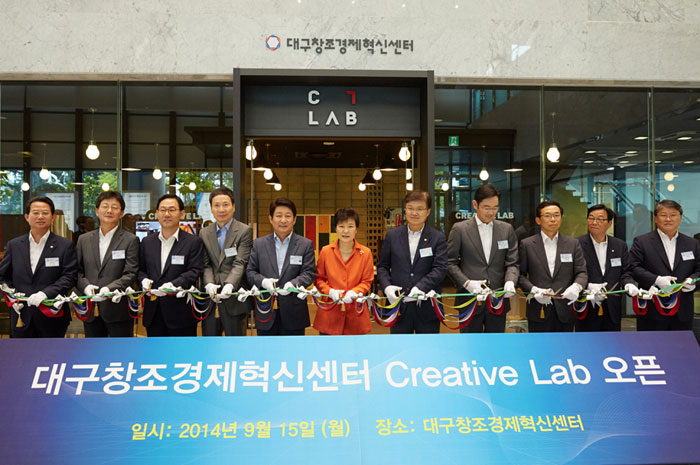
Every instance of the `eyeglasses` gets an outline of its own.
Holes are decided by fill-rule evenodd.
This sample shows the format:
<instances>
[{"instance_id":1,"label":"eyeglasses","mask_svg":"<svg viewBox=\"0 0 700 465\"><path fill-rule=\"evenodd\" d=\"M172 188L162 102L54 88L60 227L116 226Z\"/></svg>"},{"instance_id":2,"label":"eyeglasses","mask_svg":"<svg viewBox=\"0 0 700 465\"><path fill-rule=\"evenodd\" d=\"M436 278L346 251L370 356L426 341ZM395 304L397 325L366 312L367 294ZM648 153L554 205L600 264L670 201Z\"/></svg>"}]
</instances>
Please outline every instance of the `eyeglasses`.
<instances>
[{"instance_id":1,"label":"eyeglasses","mask_svg":"<svg viewBox=\"0 0 700 465\"><path fill-rule=\"evenodd\" d=\"M588 217L587 220L590 223L604 223L609 221L610 220L606 218L602 218Z\"/></svg>"},{"instance_id":2,"label":"eyeglasses","mask_svg":"<svg viewBox=\"0 0 700 465\"><path fill-rule=\"evenodd\" d=\"M158 209L158 211L160 214L164 214L168 213L172 215L179 211L180 210L173 207L167 209L163 208Z\"/></svg>"},{"instance_id":3,"label":"eyeglasses","mask_svg":"<svg viewBox=\"0 0 700 465\"><path fill-rule=\"evenodd\" d=\"M103 204L100 206L100 210L104 210L107 211L112 210L117 211L121 210L121 206L119 205L111 205Z\"/></svg>"},{"instance_id":4,"label":"eyeglasses","mask_svg":"<svg viewBox=\"0 0 700 465\"><path fill-rule=\"evenodd\" d=\"M405 208L406 212L413 213L417 212L418 213L422 213L428 210L424 207L415 208L411 207L407 207Z\"/></svg>"},{"instance_id":5,"label":"eyeglasses","mask_svg":"<svg viewBox=\"0 0 700 465\"><path fill-rule=\"evenodd\" d=\"M51 216L51 212L49 211L32 211L28 214L35 217L40 216Z\"/></svg>"},{"instance_id":6,"label":"eyeglasses","mask_svg":"<svg viewBox=\"0 0 700 465\"><path fill-rule=\"evenodd\" d=\"M659 213L658 216L663 219L676 219L680 217L680 215L675 213L669 214L663 213Z\"/></svg>"},{"instance_id":7,"label":"eyeglasses","mask_svg":"<svg viewBox=\"0 0 700 465\"><path fill-rule=\"evenodd\" d=\"M561 218L561 214L545 214L540 217L547 220L552 219L557 219Z\"/></svg>"}]
</instances>

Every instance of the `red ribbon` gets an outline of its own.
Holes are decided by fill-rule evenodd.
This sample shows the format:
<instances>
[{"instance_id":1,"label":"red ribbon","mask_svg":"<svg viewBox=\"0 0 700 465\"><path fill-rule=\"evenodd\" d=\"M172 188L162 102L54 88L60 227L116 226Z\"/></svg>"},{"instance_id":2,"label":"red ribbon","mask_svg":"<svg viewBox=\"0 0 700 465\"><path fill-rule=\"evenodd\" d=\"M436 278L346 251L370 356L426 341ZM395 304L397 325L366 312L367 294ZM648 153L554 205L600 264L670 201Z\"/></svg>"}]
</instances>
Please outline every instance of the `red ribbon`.
<instances>
[{"instance_id":1,"label":"red ribbon","mask_svg":"<svg viewBox=\"0 0 700 465\"><path fill-rule=\"evenodd\" d=\"M645 305L641 306L639 304L640 299L636 296L632 297L632 302L633 310L636 315L643 316L647 314L648 304L649 303L645 301Z\"/></svg>"},{"instance_id":2,"label":"red ribbon","mask_svg":"<svg viewBox=\"0 0 700 465\"><path fill-rule=\"evenodd\" d=\"M498 315L502 314L503 311L505 306L504 298L501 298L501 305L497 312L493 308L492 302L491 299L491 295L489 295L487 299L487 307L490 313L495 314L493 315Z\"/></svg>"},{"instance_id":3,"label":"red ribbon","mask_svg":"<svg viewBox=\"0 0 700 465\"><path fill-rule=\"evenodd\" d=\"M86 299L87 305L87 312L82 317L79 313L74 306L74 313L76 317L77 318L81 321L85 321L89 318L91 313L93 312L94 304L91 299Z\"/></svg>"},{"instance_id":4,"label":"red ribbon","mask_svg":"<svg viewBox=\"0 0 700 465\"><path fill-rule=\"evenodd\" d=\"M680 302L680 295L676 295L676 300L673 306L667 311L664 309L658 296L653 296L653 300L658 311L661 315L668 316L673 316L677 314L679 308Z\"/></svg>"}]
</instances>

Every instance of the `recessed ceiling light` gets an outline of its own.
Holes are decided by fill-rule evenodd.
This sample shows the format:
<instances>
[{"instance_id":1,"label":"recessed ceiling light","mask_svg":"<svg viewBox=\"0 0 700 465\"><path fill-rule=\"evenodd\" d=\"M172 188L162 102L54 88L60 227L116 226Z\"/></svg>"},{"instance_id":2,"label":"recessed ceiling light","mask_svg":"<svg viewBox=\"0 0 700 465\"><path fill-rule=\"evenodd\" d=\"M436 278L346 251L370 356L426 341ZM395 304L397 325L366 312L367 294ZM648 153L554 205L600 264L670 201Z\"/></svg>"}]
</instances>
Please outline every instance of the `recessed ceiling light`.
<instances>
[{"instance_id":1,"label":"recessed ceiling light","mask_svg":"<svg viewBox=\"0 0 700 465\"><path fill-rule=\"evenodd\" d=\"M141 171L141 169L139 168L126 167L121 169L123 170L121 171L125 171L134 172Z\"/></svg>"},{"instance_id":2,"label":"recessed ceiling light","mask_svg":"<svg viewBox=\"0 0 700 465\"><path fill-rule=\"evenodd\" d=\"M678 137L677 140L682 141L690 140L693 138L690 136L680 136L682 137Z\"/></svg>"},{"instance_id":3,"label":"recessed ceiling light","mask_svg":"<svg viewBox=\"0 0 700 465\"><path fill-rule=\"evenodd\" d=\"M438 122L443 122L443 119L436 118L435 120L434 118L434 122L440 123Z\"/></svg>"},{"instance_id":4,"label":"recessed ceiling light","mask_svg":"<svg viewBox=\"0 0 700 465\"><path fill-rule=\"evenodd\" d=\"M623 164L631 163L627 160L622 160L618 163Z\"/></svg>"},{"instance_id":5,"label":"recessed ceiling light","mask_svg":"<svg viewBox=\"0 0 700 465\"><path fill-rule=\"evenodd\" d=\"M661 161L657 160L656 159L655 164L658 164L663 163Z\"/></svg>"},{"instance_id":6,"label":"recessed ceiling light","mask_svg":"<svg viewBox=\"0 0 700 465\"><path fill-rule=\"evenodd\" d=\"M80 186L85 185L85 183L83 182L74 182L73 185Z\"/></svg>"},{"instance_id":7,"label":"recessed ceiling light","mask_svg":"<svg viewBox=\"0 0 700 465\"><path fill-rule=\"evenodd\" d=\"M596 150L588 150L583 153L587 154L593 154L597 152Z\"/></svg>"},{"instance_id":8,"label":"recessed ceiling light","mask_svg":"<svg viewBox=\"0 0 700 465\"><path fill-rule=\"evenodd\" d=\"M665 150L660 153L664 154L670 154L674 152L673 150Z\"/></svg>"},{"instance_id":9,"label":"recessed ceiling light","mask_svg":"<svg viewBox=\"0 0 700 465\"><path fill-rule=\"evenodd\" d=\"M635 140L645 140L649 138L646 136L638 136L633 139Z\"/></svg>"},{"instance_id":10,"label":"recessed ceiling light","mask_svg":"<svg viewBox=\"0 0 700 465\"><path fill-rule=\"evenodd\" d=\"M608 167L607 170L610 171L614 170L616 168L614 167Z\"/></svg>"},{"instance_id":11,"label":"recessed ceiling light","mask_svg":"<svg viewBox=\"0 0 700 465\"><path fill-rule=\"evenodd\" d=\"M630 151L626 151L625 154L630 155L634 155L638 154L638 151L636 150L628 150Z\"/></svg>"},{"instance_id":12,"label":"recessed ceiling light","mask_svg":"<svg viewBox=\"0 0 700 465\"><path fill-rule=\"evenodd\" d=\"M232 144L225 144L226 149L227 148L231 148L232 146Z\"/></svg>"},{"instance_id":13,"label":"recessed ceiling light","mask_svg":"<svg viewBox=\"0 0 700 465\"><path fill-rule=\"evenodd\" d=\"M692 164L696 162L692 160L691 160L687 160L682 163L687 164Z\"/></svg>"},{"instance_id":14,"label":"recessed ceiling light","mask_svg":"<svg viewBox=\"0 0 700 465\"><path fill-rule=\"evenodd\" d=\"M584 160L584 162L582 163L586 164L590 164L594 163L594 160Z\"/></svg>"},{"instance_id":15,"label":"recessed ceiling light","mask_svg":"<svg viewBox=\"0 0 700 465\"><path fill-rule=\"evenodd\" d=\"M335 145L335 142L333 141L325 141L324 140L323 145L327 146L331 146Z\"/></svg>"},{"instance_id":16,"label":"recessed ceiling light","mask_svg":"<svg viewBox=\"0 0 700 465\"><path fill-rule=\"evenodd\" d=\"M511 168L507 169L504 169L504 172L521 172L524 170L521 168Z\"/></svg>"},{"instance_id":17,"label":"recessed ceiling light","mask_svg":"<svg viewBox=\"0 0 700 465\"><path fill-rule=\"evenodd\" d=\"M700 117L699 117L695 119L698 121L700 121ZM700 98L698 101L700 102Z\"/></svg>"}]
</instances>

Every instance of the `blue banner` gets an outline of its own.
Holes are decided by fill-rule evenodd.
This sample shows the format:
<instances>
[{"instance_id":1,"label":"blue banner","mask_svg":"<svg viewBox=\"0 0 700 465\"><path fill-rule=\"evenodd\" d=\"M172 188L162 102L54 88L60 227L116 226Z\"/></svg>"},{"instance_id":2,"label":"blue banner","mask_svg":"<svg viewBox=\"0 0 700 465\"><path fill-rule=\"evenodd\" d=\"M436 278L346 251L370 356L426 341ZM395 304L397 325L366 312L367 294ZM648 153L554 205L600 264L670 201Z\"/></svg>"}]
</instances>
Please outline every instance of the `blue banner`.
<instances>
[{"instance_id":1,"label":"blue banner","mask_svg":"<svg viewBox=\"0 0 700 465\"><path fill-rule=\"evenodd\" d=\"M614 333L297 337L80 339L0 340L0 394L3 400L0 442L1 463L72 464L286 463L383 464L532 464L671 463L700 461L700 349L691 332L629 333Z\"/></svg>"}]
</instances>

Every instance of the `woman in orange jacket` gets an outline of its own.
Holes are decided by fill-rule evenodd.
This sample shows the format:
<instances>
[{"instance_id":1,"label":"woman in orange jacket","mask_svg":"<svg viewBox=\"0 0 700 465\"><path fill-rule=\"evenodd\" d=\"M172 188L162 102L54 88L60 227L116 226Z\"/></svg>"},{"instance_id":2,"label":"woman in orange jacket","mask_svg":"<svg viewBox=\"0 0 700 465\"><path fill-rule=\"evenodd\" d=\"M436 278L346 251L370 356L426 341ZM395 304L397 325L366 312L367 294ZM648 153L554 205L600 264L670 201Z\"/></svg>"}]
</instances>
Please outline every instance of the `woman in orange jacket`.
<instances>
[{"instance_id":1,"label":"woman in orange jacket","mask_svg":"<svg viewBox=\"0 0 700 465\"><path fill-rule=\"evenodd\" d=\"M371 331L370 315L365 307L359 315L353 299L361 295L366 295L369 291L374 278L373 258L370 250L357 242L355 238L359 224L359 217L354 209L345 207L338 210L335 215L337 241L324 247L319 253L315 286L322 294L329 295L331 300L337 303L329 309L318 309L313 325L321 334L338 335L344 334L349 335L365 334Z\"/></svg>"}]
</instances>

